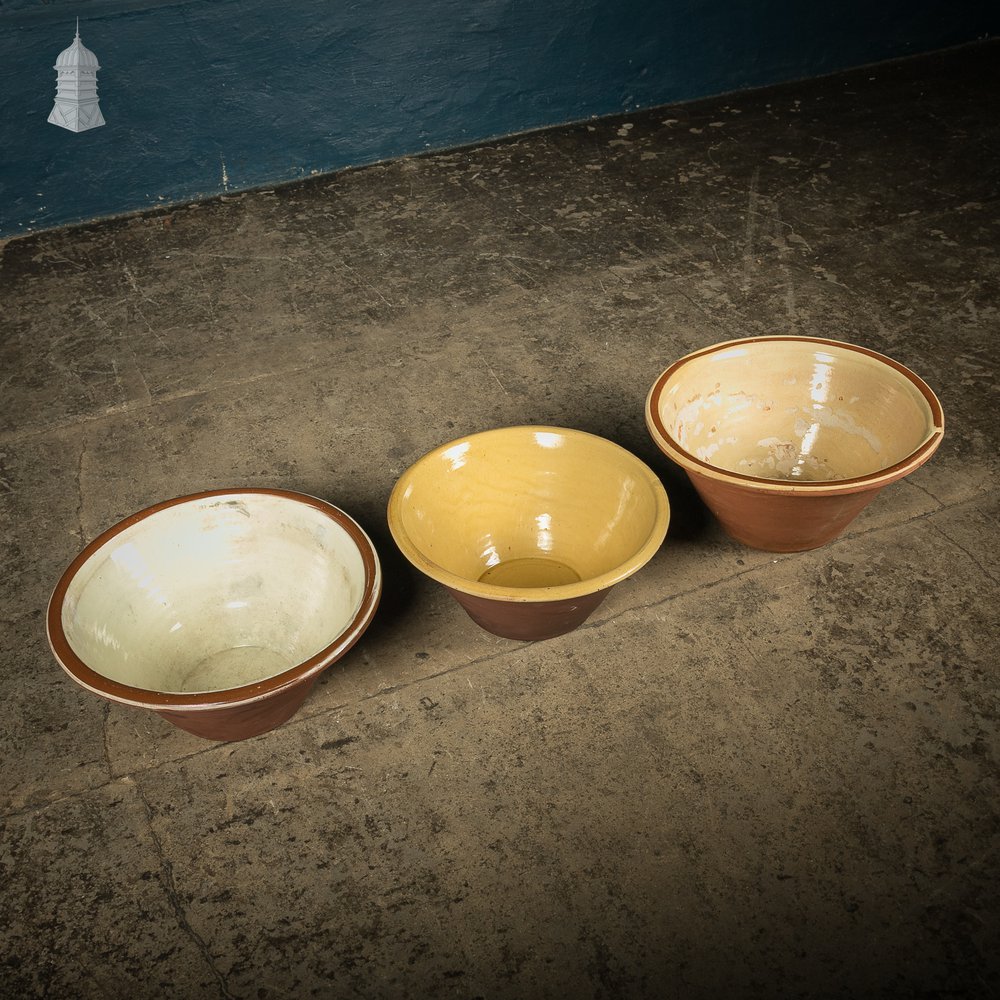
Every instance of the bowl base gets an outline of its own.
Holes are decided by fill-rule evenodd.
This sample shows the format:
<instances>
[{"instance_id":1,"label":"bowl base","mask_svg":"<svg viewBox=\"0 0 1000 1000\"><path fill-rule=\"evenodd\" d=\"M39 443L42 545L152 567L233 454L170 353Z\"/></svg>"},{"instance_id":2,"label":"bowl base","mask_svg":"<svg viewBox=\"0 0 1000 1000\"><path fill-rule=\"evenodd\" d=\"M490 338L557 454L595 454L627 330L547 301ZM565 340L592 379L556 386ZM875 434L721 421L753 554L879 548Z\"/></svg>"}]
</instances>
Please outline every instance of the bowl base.
<instances>
[{"instance_id":1,"label":"bowl base","mask_svg":"<svg viewBox=\"0 0 1000 1000\"><path fill-rule=\"evenodd\" d=\"M780 553L805 551L820 547L836 539L868 504L881 492L881 486L844 494L824 495L818 491L811 493L789 493L768 497L766 503L761 502L760 495L749 489L699 475L688 470L688 476L702 499L719 521L724 531L737 542L759 550Z\"/></svg>"},{"instance_id":2,"label":"bowl base","mask_svg":"<svg viewBox=\"0 0 1000 1000\"><path fill-rule=\"evenodd\" d=\"M566 564L550 558L529 557L503 561L487 569L479 578L479 582L505 587L522 588L532 588L558 586L580 582L582 578L576 571Z\"/></svg>"},{"instance_id":3,"label":"bowl base","mask_svg":"<svg viewBox=\"0 0 1000 1000\"><path fill-rule=\"evenodd\" d=\"M538 641L556 637L572 631L584 622L602 602L611 588L569 599L548 601L502 601L483 598L447 588L472 619L485 630L501 637L524 641Z\"/></svg>"},{"instance_id":4,"label":"bowl base","mask_svg":"<svg viewBox=\"0 0 1000 1000\"><path fill-rule=\"evenodd\" d=\"M172 724L192 734L206 739L224 742L244 740L267 732L281 725L294 716L313 687L311 678L307 683L291 685L286 691L259 701L233 706L199 710L156 710L159 715Z\"/></svg>"},{"instance_id":5,"label":"bowl base","mask_svg":"<svg viewBox=\"0 0 1000 1000\"><path fill-rule=\"evenodd\" d=\"M241 645L221 650L203 659L188 671L179 684L177 691L197 693L223 690L243 686L276 675L295 665L293 660L275 650L255 645Z\"/></svg>"}]
</instances>

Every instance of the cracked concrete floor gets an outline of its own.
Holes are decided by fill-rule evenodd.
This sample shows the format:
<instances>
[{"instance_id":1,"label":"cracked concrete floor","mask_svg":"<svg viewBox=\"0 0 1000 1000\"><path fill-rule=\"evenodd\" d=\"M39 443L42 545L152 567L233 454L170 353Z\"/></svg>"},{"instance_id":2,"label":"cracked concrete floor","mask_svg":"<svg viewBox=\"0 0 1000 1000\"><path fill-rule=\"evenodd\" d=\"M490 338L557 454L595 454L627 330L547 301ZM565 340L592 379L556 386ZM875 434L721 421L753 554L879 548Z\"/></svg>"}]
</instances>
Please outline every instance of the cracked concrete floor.
<instances>
[{"instance_id":1,"label":"cracked concrete floor","mask_svg":"<svg viewBox=\"0 0 1000 1000\"><path fill-rule=\"evenodd\" d=\"M0 471L3 775L0 913L5 997L552 997L993 996L998 988L997 377L1000 126L995 115L1000 48L991 43L813 81L573 126L139 217L17 239L2 248ZM230 485L280 486L326 497L353 513L373 536L385 566L386 598L372 628L285 727L241 744L206 743L147 713L107 704L74 686L49 657L42 620L50 588L83 543L128 513L168 496ZM836 543L806 554L771 556L728 541L645 434L643 397L659 371L689 349L736 336L791 331L830 336L874 347L915 368L941 395L949 427L932 462L883 494ZM581 427L628 446L663 476L674 507L670 535L654 562L616 590L583 629L546 643L520 644L480 632L440 588L407 569L385 529L384 506L397 474L428 449L463 433L522 421Z\"/></svg>"}]
</instances>

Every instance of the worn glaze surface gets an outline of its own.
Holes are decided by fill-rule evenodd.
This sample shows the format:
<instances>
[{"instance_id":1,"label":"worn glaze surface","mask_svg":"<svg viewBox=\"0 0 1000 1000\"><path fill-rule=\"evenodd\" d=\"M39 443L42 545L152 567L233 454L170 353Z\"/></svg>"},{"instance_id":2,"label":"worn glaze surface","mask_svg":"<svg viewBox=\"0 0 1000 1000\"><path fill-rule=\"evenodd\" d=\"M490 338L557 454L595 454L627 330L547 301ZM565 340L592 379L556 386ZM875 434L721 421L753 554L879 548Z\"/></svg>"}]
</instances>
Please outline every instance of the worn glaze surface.
<instances>
[{"instance_id":1,"label":"worn glaze surface","mask_svg":"<svg viewBox=\"0 0 1000 1000\"><path fill-rule=\"evenodd\" d=\"M265 731L289 717L309 692L316 675L350 648L371 621L381 589L380 567L372 545L360 527L342 511L322 501L285 491L239 490L204 493L169 501L133 515L93 541L68 568L53 593L48 614L49 641L58 661L77 683L106 698L156 710L175 724L209 738L236 739Z\"/></svg>"},{"instance_id":2,"label":"worn glaze surface","mask_svg":"<svg viewBox=\"0 0 1000 1000\"><path fill-rule=\"evenodd\" d=\"M837 535L881 489L922 465L936 450L943 435L943 412L935 394L918 376L890 358L850 344L808 337L763 337L717 344L681 359L662 373L646 399L647 428L662 451L686 470L696 489L732 537L752 546L777 551L794 551L819 546Z\"/></svg>"},{"instance_id":3,"label":"worn glaze surface","mask_svg":"<svg viewBox=\"0 0 1000 1000\"><path fill-rule=\"evenodd\" d=\"M564 428L520 426L488 431L448 443L427 454L404 473L395 486L389 502L389 526L404 555L422 571L454 592L475 599L459 602L487 630L513 638L547 638L575 628L597 605L589 599L637 571L655 554L666 533L670 509L663 486L649 468L623 448L601 437ZM554 619L548 606L555 604L562 610Z\"/></svg>"}]
</instances>

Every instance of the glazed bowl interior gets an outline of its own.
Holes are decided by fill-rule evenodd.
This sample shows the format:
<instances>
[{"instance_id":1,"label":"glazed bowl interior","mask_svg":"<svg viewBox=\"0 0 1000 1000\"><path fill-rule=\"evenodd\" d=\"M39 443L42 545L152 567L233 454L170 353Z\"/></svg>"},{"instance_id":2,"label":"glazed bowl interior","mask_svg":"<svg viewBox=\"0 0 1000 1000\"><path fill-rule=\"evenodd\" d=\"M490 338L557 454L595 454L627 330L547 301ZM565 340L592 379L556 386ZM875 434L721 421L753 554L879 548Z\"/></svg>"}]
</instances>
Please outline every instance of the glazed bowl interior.
<instances>
[{"instance_id":1,"label":"glazed bowl interior","mask_svg":"<svg viewBox=\"0 0 1000 1000\"><path fill-rule=\"evenodd\" d=\"M347 529L311 499L264 491L193 497L137 516L121 530L110 532L71 574L62 599L60 626L70 649L89 669L112 681L153 692L186 693L221 691L261 682L315 656L350 628L366 596L366 566L357 541Z\"/></svg>"},{"instance_id":2,"label":"glazed bowl interior","mask_svg":"<svg viewBox=\"0 0 1000 1000\"><path fill-rule=\"evenodd\" d=\"M423 457L400 478L389 504L390 529L405 555L428 575L450 587L491 598L525 601L565 598L610 586L647 562L663 540L670 510L660 481L640 460L610 441L583 432L551 427L512 427L479 433L443 446Z\"/></svg>"},{"instance_id":3,"label":"glazed bowl interior","mask_svg":"<svg viewBox=\"0 0 1000 1000\"><path fill-rule=\"evenodd\" d=\"M932 392L916 375L887 358L851 345L810 339L777 337L732 342L689 356L666 371L651 394L648 406L651 428L681 461L692 458L707 467L756 479L824 483L865 478L904 463L941 429L940 407Z\"/></svg>"}]
</instances>

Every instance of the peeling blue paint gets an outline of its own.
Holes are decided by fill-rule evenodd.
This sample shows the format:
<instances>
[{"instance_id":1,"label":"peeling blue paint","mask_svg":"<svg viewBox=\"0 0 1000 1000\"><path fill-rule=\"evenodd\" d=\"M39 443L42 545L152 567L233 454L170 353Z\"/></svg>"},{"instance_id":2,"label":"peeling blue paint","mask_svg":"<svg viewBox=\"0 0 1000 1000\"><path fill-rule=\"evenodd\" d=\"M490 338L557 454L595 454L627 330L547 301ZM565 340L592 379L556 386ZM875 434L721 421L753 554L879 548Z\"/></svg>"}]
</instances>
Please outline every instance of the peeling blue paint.
<instances>
[{"instance_id":1,"label":"peeling blue paint","mask_svg":"<svg viewBox=\"0 0 1000 1000\"><path fill-rule=\"evenodd\" d=\"M860 2L814 5L792 0L546 0L381 0L373 3L286 0L0 0L0 236L273 183L431 149L440 149L545 126L798 78L976 39L1000 28L1000 7L994 3ZM75 17L80 16L82 41L100 58L99 93L107 127L75 135L46 123L55 91L54 57L72 41Z\"/></svg>"}]
</instances>

